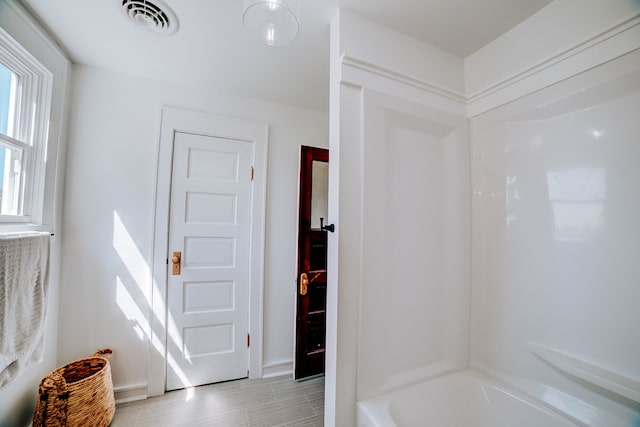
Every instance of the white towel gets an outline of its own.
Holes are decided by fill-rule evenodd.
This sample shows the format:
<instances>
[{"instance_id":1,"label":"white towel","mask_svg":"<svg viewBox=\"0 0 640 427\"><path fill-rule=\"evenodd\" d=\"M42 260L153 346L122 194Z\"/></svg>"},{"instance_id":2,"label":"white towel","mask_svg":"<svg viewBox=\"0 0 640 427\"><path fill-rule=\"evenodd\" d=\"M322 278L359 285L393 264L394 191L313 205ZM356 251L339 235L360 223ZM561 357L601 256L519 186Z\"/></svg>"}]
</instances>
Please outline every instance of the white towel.
<instances>
[{"instance_id":1,"label":"white towel","mask_svg":"<svg viewBox=\"0 0 640 427\"><path fill-rule=\"evenodd\" d=\"M44 323L46 313L49 261L50 234L20 234L0 236L0 389L2 389L25 370L42 359L44 347Z\"/></svg>"}]
</instances>

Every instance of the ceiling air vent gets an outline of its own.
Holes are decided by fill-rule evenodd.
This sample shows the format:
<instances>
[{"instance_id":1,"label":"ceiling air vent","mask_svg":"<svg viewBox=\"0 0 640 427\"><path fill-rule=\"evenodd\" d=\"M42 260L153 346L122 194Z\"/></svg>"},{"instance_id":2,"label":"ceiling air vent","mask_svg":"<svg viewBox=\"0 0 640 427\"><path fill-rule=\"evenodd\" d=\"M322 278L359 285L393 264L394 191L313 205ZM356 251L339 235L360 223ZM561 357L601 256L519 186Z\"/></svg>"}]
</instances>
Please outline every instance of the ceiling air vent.
<instances>
[{"instance_id":1,"label":"ceiling air vent","mask_svg":"<svg viewBox=\"0 0 640 427\"><path fill-rule=\"evenodd\" d=\"M148 31L161 35L169 35L174 33L178 28L178 21L174 13L164 4L158 0L151 1L143 0L122 0L122 10L135 25Z\"/></svg>"}]
</instances>

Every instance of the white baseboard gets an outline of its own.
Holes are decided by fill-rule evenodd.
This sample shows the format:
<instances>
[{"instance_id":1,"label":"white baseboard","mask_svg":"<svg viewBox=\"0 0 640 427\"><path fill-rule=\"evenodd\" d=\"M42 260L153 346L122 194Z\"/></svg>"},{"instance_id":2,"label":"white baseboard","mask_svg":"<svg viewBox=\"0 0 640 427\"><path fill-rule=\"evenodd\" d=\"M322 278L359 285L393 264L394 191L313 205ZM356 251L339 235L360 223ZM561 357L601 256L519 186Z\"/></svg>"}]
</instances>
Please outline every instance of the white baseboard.
<instances>
[{"instance_id":1,"label":"white baseboard","mask_svg":"<svg viewBox=\"0 0 640 427\"><path fill-rule=\"evenodd\" d=\"M148 398L148 390L146 384L140 384L136 385L124 386L118 387L114 387L115 400L116 404L124 403L139 400L143 400ZM293 360L287 360L263 365L263 373L262 378L270 378L288 375L293 376Z\"/></svg>"},{"instance_id":2,"label":"white baseboard","mask_svg":"<svg viewBox=\"0 0 640 427\"><path fill-rule=\"evenodd\" d=\"M148 395L147 386L146 384L141 384L139 385L117 387L114 388L115 402L117 404L139 400L147 399Z\"/></svg>"},{"instance_id":3,"label":"white baseboard","mask_svg":"<svg viewBox=\"0 0 640 427\"><path fill-rule=\"evenodd\" d=\"M269 378L293 374L293 360L288 360L286 361L276 362L263 365L263 378Z\"/></svg>"}]
</instances>

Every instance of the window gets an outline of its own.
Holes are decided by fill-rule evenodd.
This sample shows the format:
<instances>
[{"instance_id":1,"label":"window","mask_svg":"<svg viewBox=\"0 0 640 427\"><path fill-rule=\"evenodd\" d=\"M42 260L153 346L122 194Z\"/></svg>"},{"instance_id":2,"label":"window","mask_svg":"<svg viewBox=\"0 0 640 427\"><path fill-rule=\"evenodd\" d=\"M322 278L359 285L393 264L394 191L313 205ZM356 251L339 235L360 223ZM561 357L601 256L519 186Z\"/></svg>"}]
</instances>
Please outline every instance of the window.
<instances>
[{"instance_id":1,"label":"window","mask_svg":"<svg viewBox=\"0 0 640 427\"><path fill-rule=\"evenodd\" d=\"M18 142L10 143L9 137L15 137L15 126L16 94L18 86L18 76L0 64L0 132L3 136L0 142L0 214L9 215L22 215L20 199L20 187L22 164L22 159L28 157L23 155L23 151L29 148Z\"/></svg>"},{"instance_id":2,"label":"window","mask_svg":"<svg viewBox=\"0 0 640 427\"><path fill-rule=\"evenodd\" d=\"M15 41L7 35L0 32L0 223L22 223L41 224L43 207L48 117L50 109L52 74L46 69Z\"/></svg>"}]
</instances>

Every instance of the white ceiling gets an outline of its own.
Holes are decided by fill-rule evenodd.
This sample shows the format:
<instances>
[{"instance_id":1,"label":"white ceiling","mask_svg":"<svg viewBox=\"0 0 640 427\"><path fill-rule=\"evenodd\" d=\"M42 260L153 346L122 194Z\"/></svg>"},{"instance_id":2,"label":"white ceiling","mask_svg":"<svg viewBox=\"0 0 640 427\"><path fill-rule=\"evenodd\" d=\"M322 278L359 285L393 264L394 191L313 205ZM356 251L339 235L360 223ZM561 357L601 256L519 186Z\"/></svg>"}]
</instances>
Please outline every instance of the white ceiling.
<instances>
[{"instance_id":1,"label":"white ceiling","mask_svg":"<svg viewBox=\"0 0 640 427\"><path fill-rule=\"evenodd\" d=\"M162 81L170 82L213 91L222 91L324 111L328 110L328 59L329 21L338 7L349 9L376 22L389 26L463 58L486 44L548 4L552 0L301 0L300 32L292 44L281 47L267 47L252 38L242 27L243 0L164 0L177 16L180 27L174 35L161 36L136 28L121 11L122 0L21 0L55 36L71 56L74 62Z\"/></svg>"}]
</instances>

